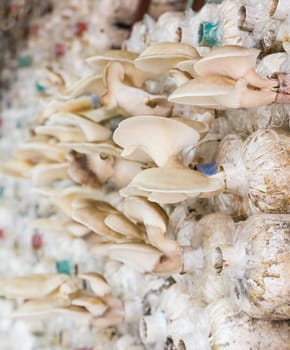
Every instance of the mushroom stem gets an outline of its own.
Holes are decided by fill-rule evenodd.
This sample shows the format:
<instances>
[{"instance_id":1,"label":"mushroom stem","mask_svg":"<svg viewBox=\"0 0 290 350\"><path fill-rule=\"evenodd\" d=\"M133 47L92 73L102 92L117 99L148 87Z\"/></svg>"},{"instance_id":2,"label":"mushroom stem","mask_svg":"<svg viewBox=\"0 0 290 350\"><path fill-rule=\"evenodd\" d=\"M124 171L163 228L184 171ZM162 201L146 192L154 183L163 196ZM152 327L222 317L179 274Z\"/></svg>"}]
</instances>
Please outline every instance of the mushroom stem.
<instances>
[{"instance_id":1,"label":"mushroom stem","mask_svg":"<svg viewBox=\"0 0 290 350\"><path fill-rule=\"evenodd\" d=\"M171 256L180 255L181 249L179 245L176 241L169 239L163 231L158 227L156 227L148 225L147 227L146 225L146 232L149 240L151 244L160 250L167 255L171 257Z\"/></svg>"},{"instance_id":2,"label":"mushroom stem","mask_svg":"<svg viewBox=\"0 0 290 350\"><path fill-rule=\"evenodd\" d=\"M259 90L245 89L245 90L241 96L241 100L240 104L242 108L252 108L273 103L276 99L276 93L272 91L263 91Z\"/></svg>"},{"instance_id":3,"label":"mushroom stem","mask_svg":"<svg viewBox=\"0 0 290 350\"><path fill-rule=\"evenodd\" d=\"M277 79L272 79L264 78L257 74L257 72L252 68L245 74L244 79L251 85L258 88L267 88L271 89L276 87L278 86L278 82Z\"/></svg>"}]
</instances>

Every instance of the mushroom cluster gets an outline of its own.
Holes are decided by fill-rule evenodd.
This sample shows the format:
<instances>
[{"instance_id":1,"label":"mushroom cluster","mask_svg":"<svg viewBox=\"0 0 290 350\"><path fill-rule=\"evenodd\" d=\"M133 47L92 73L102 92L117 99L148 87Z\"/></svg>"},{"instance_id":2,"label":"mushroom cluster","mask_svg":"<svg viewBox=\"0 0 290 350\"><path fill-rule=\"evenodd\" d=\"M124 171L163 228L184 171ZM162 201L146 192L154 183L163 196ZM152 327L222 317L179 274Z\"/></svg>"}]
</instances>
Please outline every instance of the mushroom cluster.
<instances>
[{"instance_id":1,"label":"mushroom cluster","mask_svg":"<svg viewBox=\"0 0 290 350\"><path fill-rule=\"evenodd\" d=\"M106 327L121 322L124 316L123 306L121 301L112 296L110 287L104 278L100 275L92 272L82 274L77 277L73 278L63 274L40 274L17 277L2 281L0 295L10 298L19 298L24 299L24 303L17 308L11 315L13 317L33 317L48 316L54 313L61 313L73 318L78 322L83 322L100 327ZM91 290L84 290L82 285L82 281L88 281Z\"/></svg>"},{"instance_id":2,"label":"mushroom cluster","mask_svg":"<svg viewBox=\"0 0 290 350\"><path fill-rule=\"evenodd\" d=\"M113 326L142 340L146 349L191 349L197 344L202 349L236 350L238 344L243 349L260 349L268 332L275 338L271 344L274 349L287 349L287 321L290 317L289 302L289 226L290 136L287 128L258 130L249 135L234 135L230 125L226 131L218 129L228 110L247 118L253 107L264 108L269 114L276 105L286 105L290 102L289 73L286 66L269 78L256 69L259 50L229 42L225 29L223 39L226 45L204 50L185 41L187 27L191 11L185 15L168 13L158 20L159 29L148 34L141 52L128 51L130 40L125 43L123 49L107 50L86 59L88 74L78 79L62 70L47 69L47 84L51 84L53 97L46 96L43 102L45 106L34 121L28 140L18 148L11 159L1 164L1 173L32 181L35 190L53 209L48 215L32 219L31 226L42 232L47 241L57 242L58 237L67 237L72 251L73 263L81 267L73 276L55 272L17 277L1 281L0 296L27 299L14 313L14 317L34 315L66 314L98 329ZM218 9L219 18L229 6L237 10L232 1L207 2L206 8ZM128 293L134 301L132 309L124 302ZM164 18L170 18L170 26L162 33ZM141 292L135 284L144 278L144 288ZM207 22L202 21L202 35L208 30ZM174 39L161 40L163 34L169 36L175 32ZM127 348L119 343L115 350ZM236 219L248 219L237 223L228 213ZM78 255L74 250L74 242L78 247Z\"/></svg>"}]
</instances>

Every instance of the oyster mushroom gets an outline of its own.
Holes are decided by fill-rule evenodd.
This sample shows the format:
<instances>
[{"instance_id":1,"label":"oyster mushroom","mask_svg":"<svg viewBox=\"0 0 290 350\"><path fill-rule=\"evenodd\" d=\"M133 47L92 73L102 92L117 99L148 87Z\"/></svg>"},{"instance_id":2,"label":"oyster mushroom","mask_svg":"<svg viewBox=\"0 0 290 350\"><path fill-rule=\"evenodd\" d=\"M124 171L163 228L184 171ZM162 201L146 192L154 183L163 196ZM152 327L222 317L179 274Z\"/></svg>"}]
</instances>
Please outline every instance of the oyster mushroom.
<instances>
[{"instance_id":1,"label":"oyster mushroom","mask_svg":"<svg viewBox=\"0 0 290 350\"><path fill-rule=\"evenodd\" d=\"M124 211L127 216L132 220L137 223L143 223L145 227L146 233L151 244L169 256L181 254L181 250L177 242L171 239L167 236L168 218L166 214L160 206L155 203L148 202L145 198L133 196L125 198L124 205Z\"/></svg>"},{"instance_id":2,"label":"oyster mushroom","mask_svg":"<svg viewBox=\"0 0 290 350\"><path fill-rule=\"evenodd\" d=\"M134 59L138 57L137 53L124 50L108 50L96 56L90 57L86 60L92 67L96 69L96 71L103 74L105 71L107 65L113 62L120 62L124 68L125 82L135 87L140 88L143 86L145 81L156 76L156 74L146 73L136 68L134 64Z\"/></svg>"},{"instance_id":3,"label":"oyster mushroom","mask_svg":"<svg viewBox=\"0 0 290 350\"><path fill-rule=\"evenodd\" d=\"M72 179L76 182L81 184L84 185L95 188L100 188L100 183L96 175L93 171L88 168L87 162L87 157L84 155L79 153L74 150L70 150L67 154L67 158L69 162L68 173Z\"/></svg>"},{"instance_id":4,"label":"oyster mushroom","mask_svg":"<svg viewBox=\"0 0 290 350\"><path fill-rule=\"evenodd\" d=\"M103 276L97 273L93 272L87 272L89 273L84 273L78 276L83 280L88 281L91 288L95 295L102 297L106 295L111 293L111 288Z\"/></svg>"},{"instance_id":5,"label":"oyster mushroom","mask_svg":"<svg viewBox=\"0 0 290 350\"><path fill-rule=\"evenodd\" d=\"M78 166L76 163L77 168L81 168L83 175L90 173L96 177L100 184L102 184L108 181L119 188L126 186L132 179L135 175L146 167L145 164L121 157L121 149L112 144L107 142L108 143L99 143L91 144L87 143L63 144L75 151L76 158L72 157L71 161L75 160L78 161ZM77 182L84 183L73 174L76 170L70 169L70 173L73 179Z\"/></svg>"},{"instance_id":6,"label":"oyster mushroom","mask_svg":"<svg viewBox=\"0 0 290 350\"><path fill-rule=\"evenodd\" d=\"M133 195L146 196L151 201L159 203L177 203L192 197L206 197L220 193L224 190L224 184L217 178L206 176L196 171L183 167L163 167L161 168L153 168L147 169L136 175L128 186L120 191L121 195L125 196L125 197Z\"/></svg>"},{"instance_id":7,"label":"oyster mushroom","mask_svg":"<svg viewBox=\"0 0 290 350\"><path fill-rule=\"evenodd\" d=\"M105 78L107 89L105 94L101 96L101 100L105 107L109 109L116 108L120 108L126 116L137 114L153 114L166 116L170 113L172 106L167 100L167 96L157 95L153 95L145 91L124 83L125 69L120 62L113 62L106 67Z\"/></svg>"},{"instance_id":8,"label":"oyster mushroom","mask_svg":"<svg viewBox=\"0 0 290 350\"><path fill-rule=\"evenodd\" d=\"M79 113L83 111L88 111L93 109L97 109L99 106L99 99L96 95L93 95L89 96L83 96L76 98L71 99L67 101L53 101L48 104L43 114L43 118L48 118L51 114L58 113Z\"/></svg>"},{"instance_id":9,"label":"oyster mushroom","mask_svg":"<svg viewBox=\"0 0 290 350\"><path fill-rule=\"evenodd\" d=\"M39 299L34 299L26 301L25 303L19 306L16 310L12 312L11 317L14 318L33 317L37 316L38 317L43 316L47 317L47 316L51 315L56 308L64 307L68 307L71 303L69 296L59 293L54 292L47 295Z\"/></svg>"},{"instance_id":10,"label":"oyster mushroom","mask_svg":"<svg viewBox=\"0 0 290 350\"><path fill-rule=\"evenodd\" d=\"M66 188L61 191L50 188L42 187L37 188L33 191L42 195L49 197L51 203L55 205L59 208L71 219L73 210L72 205L75 199L79 199L83 198L100 200L104 197L99 191L91 188L78 186L72 186Z\"/></svg>"},{"instance_id":11,"label":"oyster mushroom","mask_svg":"<svg viewBox=\"0 0 290 350\"><path fill-rule=\"evenodd\" d=\"M70 126L56 125L49 125L45 124L47 125L42 125L35 127L34 131L39 135L48 135L54 137L60 141L63 142L77 142L86 141L85 137L83 133L79 128Z\"/></svg>"},{"instance_id":12,"label":"oyster mushroom","mask_svg":"<svg viewBox=\"0 0 290 350\"><path fill-rule=\"evenodd\" d=\"M176 66L179 62L187 60L191 60L199 57L199 55L195 48L189 45L181 43L167 42L162 42L158 43L154 43L147 47L135 60L135 64L138 69L148 72L152 72L157 74L166 73L168 72L168 70Z\"/></svg>"},{"instance_id":13,"label":"oyster mushroom","mask_svg":"<svg viewBox=\"0 0 290 350\"><path fill-rule=\"evenodd\" d=\"M10 298L39 298L44 296L52 292L58 288L63 284L69 280L69 276L62 274L35 274L31 275L16 277L1 281L0 295Z\"/></svg>"},{"instance_id":14,"label":"oyster mushroom","mask_svg":"<svg viewBox=\"0 0 290 350\"><path fill-rule=\"evenodd\" d=\"M170 102L200 106L213 109L238 108L249 108L256 107L273 103L288 103L289 95L283 94L268 90L262 90L252 89L244 78L242 78L237 81L218 75L209 75L193 79L177 88L168 98Z\"/></svg>"},{"instance_id":15,"label":"oyster mushroom","mask_svg":"<svg viewBox=\"0 0 290 350\"><path fill-rule=\"evenodd\" d=\"M147 244L141 243L123 243L121 244L113 244L107 249L107 253L109 257L115 260L122 262L131 266L138 271L144 273L149 272L153 274L162 276L182 272L183 268L183 262L181 256L177 256L167 257L164 253L152 246Z\"/></svg>"},{"instance_id":16,"label":"oyster mushroom","mask_svg":"<svg viewBox=\"0 0 290 350\"><path fill-rule=\"evenodd\" d=\"M70 178L68 172L68 163L40 163L33 167L29 172L31 175L32 181L35 186L44 186L58 180L68 179Z\"/></svg>"},{"instance_id":17,"label":"oyster mushroom","mask_svg":"<svg viewBox=\"0 0 290 350\"><path fill-rule=\"evenodd\" d=\"M28 161L33 163L38 162L42 160L48 160L52 161L59 162L65 161L65 148L57 144L45 142L27 142L20 147L15 153L15 157L18 161L18 159Z\"/></svg>"},{"instance_id":18,"label":"oyster mushroom","mask_svg":"<svg viewBox=\"0 0 290 350\"><path fill-rule=\"evenodd\" d=\"M90 199L78 199L73 202L72 219L84 225L100 236L105 238L109 241L118 242L126 241L126 237L122 234L116 231L115 231L105 224L105 219L111 214L118 213L116 209L111 206L107 203Z\"/></svg>"},{"instance_id":19,"label":"oyster mushroom","mask_svg":"<svg viewBox=\"0 0 290 350\"><path fill-rule=\"evenodd\" d=\"M111 131L107 128L101 125L89 120L85 118L72 113L58 113L50 116L48 121L47 121L46 125L51 126L75 126L82 130L85 137L85 140L90 142L107 140L111 136Z\"/></svg>"},{"instance_id":20,"label":"oyster mushroom","mask_svg":"<svg viewBox=\"0 0 290 350\"><path fill-rule=\"evenodd\" d=\"M99 96L103 94L105 89L103 81L103 75L101 74L93 74L73 83L71 86L67 87L56 96L60 99L66 100L71 99L77 98L84 95L93 94Z\"/></svg>"},{"instance_id":21,"label":"oyster mushroom","mask_svg":"<svg viewBox=\"0 0 290 350\"><path fill-rule=\"evenodd\" d=\"M79 223L75 222L71 220L63 220L51 218L41 218L36 220L35 219L32 223L32 227L40 229L43 233L50 232L54 232L59 235L65 231L69 232L71 234L76 237L83 237L91 233L91 230Z\"/></svg>"},{"instance_id":22,"label":"oyster mushroom","mask_svg":"<svg viewBox=\"0 0 290 350\"><path fill-rule=\"evenodd\" d=\"M88 311L92 316L97 317L103 315L108 308L108 305L101 300L103 299L94 296L87 293L81 292L80 292L72 299L71 303L72 305L77 306L83 307L88 310Z\"/></svg>"},{"instance_id":23,"label":"oyster mushroom","mask_svg":"<svg viewBox=\"0 0 290 350\"><path fill-rule=\"evenodd\" d=\"M190 146L194 148L201 135L194 129L202 125L208 127L202 123L186 120L179 118L168 119L160 117L150 116L137 116L121 122L115 131L113 137L116 143L125 148L121 155L127 156L140 149L150 156L160 168L153 168L147 169L137 174L126 188L122 189L120 193L125 196L132 195L146 196L151 201L155 201L159 203L175 203L186 199L193 196L201 196L214 194L223 190L223 184L220 180L208 177L187 168L181 164L177 157L178 153ZM151 136L149 139L147 135Z\"/></svg>"},{"instance_id":24,"label":"oyster mushroom","mask_svg":"<svg viewBox=\"0 0 290 350\"><path fill-rule=\"evenodd\" d=\"M256 73L256 61L260 51L257 49L234 45L226 45L214 48L207 54L195 63L194 68L195 72L200 76L213 75L220 75L231 78L235 80L238 80L242 78L249 84L258 88L266 88L271 89L277 87L278 83L277 80L273 79L263 78Z\"/></svg>"},{"instance_id":25,"label":"oyster mushroom","mask_svg":"<svg viewBox=\"0 0 290 350\"><path fill-rule=\"evenodd\" d=\"M31 176L29 175L33 168L33 164L27 160L15 159L11 159L2 163L0 167L0 173L4 175L10 176L22 179L28 178Z\"/></svg>"},{"instance_id":26,"label":"oyster mushroom","mask_svg":"<svg viewBox=\"0 0 290 350\"><path fill-rule=\"evenodd\" d=\"M121 155L125 157L130 156L136 149L140 149L150 156L158 166L163 166L173 157L187 147L196 144L200 137L198 132L191 125L180 118L171 118L171 119L150 115L146 116L138 115L139 116L122 121L114 132L113 137L114 141L119 145L124 148Z\"/></svg>"}]
</instances>

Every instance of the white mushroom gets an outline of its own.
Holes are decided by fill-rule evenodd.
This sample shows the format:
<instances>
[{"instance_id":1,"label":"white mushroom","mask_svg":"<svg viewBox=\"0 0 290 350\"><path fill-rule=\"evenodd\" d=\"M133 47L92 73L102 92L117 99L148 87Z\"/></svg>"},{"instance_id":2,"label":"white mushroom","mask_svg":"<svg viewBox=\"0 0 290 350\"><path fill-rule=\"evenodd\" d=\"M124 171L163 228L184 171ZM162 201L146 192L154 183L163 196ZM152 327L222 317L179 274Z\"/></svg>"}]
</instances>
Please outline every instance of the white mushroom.
<instances>
[{"instance_id":1,"label":"white mushroom","mask_svg":"<svg viewBox=\"0 0 290 350\"><path fill-rule=\"evenodd\" d=\"M70 278L66 275L62 274L35 274L31 275L16 277L2 281L0 289L0 295L5 296L9 298L38 298L47 295L55 290Z\"/></svg>"},{"instance_id":2,"label":"white mushroom","mask_svg":"<svg viewBox=\"0 0 290 350\"><path fill-rule=\"evenodd\" d=\"M122 156L128 156L138 149L142 150L150 156L158 166L164 166L171 158L176 156L180 152L187 147L196 145L196 144L199 139L199 134L195 129L180 118L169 119L150 115L151 116L144 116L140 115L133 118L127 119L121 122L113 135L113 140L123 148Z\"/></svg>"},{"instance_id":3,"label":"white mushroom","mask_svg":"<svg viewBox=\"0 0 290 350\"><path fill-rule=\"evenodd\" d=\"M278 94L276 92L268 90L260 90L249 88L246 80L242 78L237 81L218 75L209 75L196 78L191 80L177 88L169 97L169 101L176 103L187 104L216 109L235 108L250 108L270 104L275 102L282 103L287 103L286 100L289 99L288 95ZM285 96L283 101L278 101L277 96Z\"/></svg>"},{"instance_id":4,"label":"white mushroom","mask_svg":"<svg viewBox=\"0 0 290 350\"><path fill-rule=\"evenodd\" d=\"M264 78L258 75L255 70L257 57L260 51L257 49L234 45L226 45L214 48L197 62L194 64L194 69L200 76L213 75L221 75L237 80L242 78L246 80L247 83L258 88L266 88L271 89L277 86L277 80Z\"/></svg>"},{"instance_id":5,"label":"white mushroom","mask_svg":"<svg viewBox=\"0 0 290 350\"><path fill-rule=\"evenodd\" d=\"M158 43L154 43L149 46L141 53L139 57L135 59L135 64L138 69L148 72L153 72L157 74L167 73L169 69L175 67L179 62L187 60L191 60L199 57L199 55L195 48L189 45L181 43L171 42L162 42Z\"/></svg>"},{"instance_id":6,"label":"white mushroom","mask_svg":"<svg viewBox=\"0 0 290 350\"><path fill-rule=\"evenodd\" d=\"M132 220L137 223L143 223L146 229L146 233L151 244L169 256L181 254L181 250L178 244L173 240L169 238L167 234L168 218L166 214L160 206L155 203L150 203L144 198L140 197L130 196L125 199L124 204L124 210L127 216Z\"/></svg>"},{"instance_id":7,"label":"white mushroom","mask_svg":"<svg viewBox=\"0 0 290 350\"><path fill-rule=\"evenodd\" d=\"M187 199L191 197L207 197L222 192L224 189L224 185L222 181L213 177L208 177L196 171L194 171L185 167L165 167L161 168L153 168L147 169L136 175L128 186L119 192L124 196L136 195L145 196L151 201L159 203L176 203Z\"/></svg>"},{"instance_id":8,"label":"white mushroom","mask_svg":"<svg viewBox=\"0 0 290 350\"><path fill-rule=\"evenodd\" d=\"M168 116L172 107L166 96L158 95L153 95L145 91L124 83L125 74L125 70L121 63L117 62L113 62L106 67L105 77L107 89L105 94L101 96L102 102L106 108L120 108L126 116L137 114L152 114Z\"/></svg>"}]
</instances>

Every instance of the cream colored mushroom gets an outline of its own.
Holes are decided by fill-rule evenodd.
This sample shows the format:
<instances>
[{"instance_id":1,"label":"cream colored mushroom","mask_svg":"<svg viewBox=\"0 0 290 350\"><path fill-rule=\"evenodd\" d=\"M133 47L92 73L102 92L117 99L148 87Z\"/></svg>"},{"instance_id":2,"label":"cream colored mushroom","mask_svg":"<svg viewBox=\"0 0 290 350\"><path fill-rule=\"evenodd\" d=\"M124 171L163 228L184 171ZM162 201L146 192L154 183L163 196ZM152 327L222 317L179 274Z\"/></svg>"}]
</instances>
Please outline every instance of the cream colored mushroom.
<instances>
[{"instance_id":1,"label":"cream colored mushroom","mask_svg":"<svg viewBox=\"0 0 290 350\"><path fill-rule=\"evenodd\" d=\"M86 60L92 67L96 69L96 71L103 74L107 65L113 62L120 62L124 68L125 77L125 82L138 88L141 88L144 84L145 81L157 75L156 74L146 73L142 71L137 69L134 64L134 59L138 57L138 54L125 50L108 50L96 56L90 57Z\"/></svg>"},{"instance_id":2,"label":"cream colored mushroom","mask_svg":"<svg viewBox=\"0 0 290 350\"><path fill-rule=\"evenodd\" d=\"M128 156L133 153L136 149L140 149L150 156L158 166L163 166L185 148L189 146L195 146L199 138L199 133L180 118L171 119L154 116L139 116L122 121L114 132L113 137L114 141L123 148L122 156Z\"/></svg>"},{"instance_id":3,"label":"cream colored mushroom","mask_svg":"<svg viewBox=\"0 0 290 350\"><path fill-rule=\"evenodd\" d=\"M195 59L192 59L179 62L175 67L182 71L187 73L190 74L191 77L196 77L197 75L197 73L194 68L196 63L199 61L199 58Z\"/></svg>"},{"instance_id":4,"label":"cream colored mushroom","mask_svg":"<svg viewBox=\"0 0 290 350\"><path fill-rule=\"evenodd\" d=\"M210 75L208 76L203 76L192 80L177 88L169 97L169 101L176 103L187 104L206 107L207 108L219 109L232 108L236 109L239 108L247 108L256 107L269 104L276 102L277 96L280 95L273 91L259 90L249 88L246 80L242 79L236 81L217 75Z\"/></svg>"},{"instance_id":5,"label":"cream colored mushroom","mask_svg":"<svg viewBox=\"0 0 290 350\"><path fill-rule=\"evenodd\" d=\"M271 89L278 86L277 80L273 79L263 78L256 73L256 61L260 51L254 48L248 48L236 45L225 45L223 46L213 48L210 52L194 64L194 69L200 76L213 75L221 75L237 80L242 78L246 80L248 84L258 88L266 88Z\"/></svg>"},{"instance_id":6,"label":"cream colored mushroom","mask_svg":"<svg viewBox=\"0 0 290 350\"><path fill-rule=\"evenodd\" d=\"M4 296L8 298L39 298L47 295L55 290L70 279L68 276L63 274L35 274L31 275L16 277L10 279L2 280L0 288L0 295Z\"/></svg>"},{"instance_id":7,"label":"cream colored mushroom","mask_svg":"<svg viewBox=\"0 0 290 350\"><path fill-rule=\"evenodd\" d=\"M136 223L140 223L144 224L148 238L151 244L163 252L168 256L177 255L181 255L181 250L178 243L168 237L167 232L168 222L168 218L164 210L160 206L155 203L148 202L145 198L133 196L125 198L124 205L124 211L127 216Z\"/></svg>"},{"instance_id":8,"label":"cream colored mushroom","mask_svg":"<svg viewBox=\"0 0 290 350\"><path fill-rule=\"evenodd\" d=\"M105 218L104 223L111 229L125 236L128 240L141 241L145 239L144 234L142 230L136 225L131 222L128 218L121 213L113 213L115 214L110 214Z\"/></svg>"},{"instance_id":9,"label":"cream colored mushroom","mask_svg":"<svg viewBox=\"0 0 290 350\"><path fill-rule=\"evenodd\" d=\"M138 195L147 197L149 201L160 203L177 203L192 197L208 197L219 193L224 190L224 182L216 178L204 175L196 171L183 167L165 167L161 168L153 168L147 169L136 175L129 185L120 191L121 195L126 196Z\"/></svg>"},{"instance_id":10,"label":"cream colored mushroom","mask_svg":"<svg viewBox=\"0 0 290 350\"><path fill-rule=\"evenodd\" d=\"M50 233L52 232L58 235L59 235L67 231L70 234L76 237L82 237L86 236L91 233L91 230L79 223L75 222L71 220L65 220L50 218L39 218L41 219L34 220L31 224L32 227L42 229L40 230L44 233Z\"/></svg>"},{"instance_id":11,"label":"cream colored mushroom","mask_svg":"<svg viewBox=\"0 0 290 350\"><path fill-rule=\"evenodd\" d=\"M4 175L15 177L22 179L28 178L30 177L30 173L33 168L33 164L30 162L25 160L17 159L11 159L2 163L0 167L0 173Z\"/></svg>"},{"instance_id":12,"label":"cream colored mushroom","mask_svg":"<svg viewBox=\"0 0 290 350\"><path fill-rule=\"evenodd\" d=\"M79 323L83 323L87 325L90 324L91 320L92 320L93 316L86 308L78 306L72 305L65 307L61 307L54 309L54 313L63 315L75 320L75 321Z\"/></svg>"},{"instance_id":13,"label":"cream colored mushroom","mask_svg":"<svg viewBox=\"0 0 290 350\"><path fill-rule=\"evenodd\" d=\"M103 200L103 195L100 191L89 188L78 186L73 186L64 189L60 191L50 188L41 187L34 189L35 192L45 196L49 197L50 201L59 208L70 218L72 217L73 207L72 209L72 204L75 199L79 199L83 198L90 199Z\"/></svg>"},{"instance_id":14,"label":"cream colored mushroom","mask_svg":"<svg viewBox=\"0 0 290 350\"><path fill-rule=\"evenodd\" d=\"M15 158L27 161L33 162L37 162L43 160L48 160L52 161L59 162L65 161L65 155L66 149L60 145L51 143L43 142L28 142L19 147L19 149L15 153Z\"/></svg>"},{"instance_id":15,"label":"cream colored mushroom","mask_svg":"<svg viewBox=\"0 0 290 350\"><path fill-rule=\"evenodd\" d=\"M101 74L93 74L73 83L72 85L67 87L62 91L59 93L57 97L64 100L77 98L81 96L90 94L94 94L99 96L103 94L105 89L103 81L103 75Z\"/></svg>"},{"instance_id":16,"label":"cream colored mushroom","mask_svg":"<svg viewBox=\"0 0 290 350\"><path fill-rule=\"evenodd\" d=\"M51 315L56 308L63 307L67 307L71 305L71 300L69 296L62 293L57 292L53 292L40 298L41 299L36 299L28 300L14 311L12 312L11 317L14 318L24 317L47 316Z\"/></svg>"},{"instance_id":17,"label":"cream colored mushroom","mask_svg":"<svg viewBox=\"0 0 290 350\"><path fill-rule=\"evenodd\" d=\"M72 217L74 220L84 225L100 236L105 238L109 241L118 242L126 241L125 236L111 229L105 224L105 220L108 215L111 214L117 213L117 210L105 202L98 201L90 199L78 199L73 202Z\"/></svg>"},{"instance_id":18,"label":"cream colored mushroom","mask_svg":"<svg viewBox=\"0 0 290 350\"><path fill-rule=\"evenodd\" d=\"M162 42L158 43L154 43L149 46L141 53L139 57L135 59L135 64L138 69L148 72L153 72L157 74L166 73L168 72L168 70L176 66L179 62L187 60L191 60L199 57L199 55L195 48L189 45L181 43L171 42Z\"/></svg>"},{"instance_id":19,"label":"cream colored mushroom","mask_svg":"<svg viewBox=\"0 0 290 350\"><path fill-rule=\"evenodd\" d=\"M111 288L103 276L97 273L93 272L88 272L80 275L79 274L79 278L84 279L82 280L88 281L91 288L95 295L102 297L106 295L111 293Z\"/></svg>"},{"instance_id":20,"label":"cream colored mushroom","mask_svg":"<svg viewBox=\"0 0 290 350\"><path fill-rule=\"evenodd\" d=\"M178 87L188 82L192 77L184 71L180 70L176 68L173 68L169 70L168 75L173 78L175 82L177 87Z\"/></svg>"},{"instance_id":21,"label":"cream colored mushroom","mask_svg":"<svg viewBox=\"0 0 290 350\"><path fill-rule=\"evenodd\" d=\"M79 153L74 150L70 150L67 155L67 158L69 162L68 172L70 176L74 181L83 185L95 188L100 188L101 185L96 175L89 167L89 162L87 156Z\"/></svg>"},{"instance_id":22,"label":"cream colored mushroom","mask_svg":"<svg viewBox=\"0 0 290 350\"><path fill-rule=\"evenodd\" d=\"M145 165L139 162L132 161L121 157L121 149L112 144L107 142L108 143L88 144L90 143L74 144L63 144L67 147L71 148L75 153L70 152L73 157L70 160L70 168L69 172L72 178L77 182L84 184L87 184L81 180L75 172L80 167L84 178L91 177L96 177L97 181L101 184L109 181L117 187L120 188L126 186L136 174L145 168ZM76 169L72 169L72 162L73 160L78 162L79 165L75 164Z\"/></svg>"},{"instance_id":23,"label":"cream colored mushroom","mask_svg":"<svg viewBox=\"0 0 290 350\"><path fill-rule=\"evenodd\" d=\"M108 305L103 302L101 298L96 297L87 293L82 292L78 292L77 295L72 298L71 304L75 306L80 306L86 308L93 316L97 317L103 315L108 308Z\"/></svg>"},{"instance_id":24,"label":"cream colored mushroom","mask_svg":"<svg viewBox=\"0 0 290 350\"><path fill-rule=\"evenodd\" d=\"M128 116L136 114L153 114L166 116L170 113L172 106L167 100L167 96L157 95L153 95L143 90L128 85L124 83L125 74L125 70L121 63L117 62L113 62L106 67L105 77L107 89L105 94L101 96L101 100L105 107L110 109L119 107L123 112L124 115Z\"/></svg>"},{"instance_id":25,"label":"cream colored mushroom","mask_svg":"<svg viewBox=\"0 0 290 350\"><path fill-rule=\"evenodd\" d=\"M159 250L152 246L145 244L137 243L123 244L113 245L108 249L108 256L113 259L120 261L131 266L135 269L142 273L149 272L158 275L167 275L182 272L183 263L181 256L167 257Z\"/></svg>"},{"instance_id":26,"label":"cream colored mushroom","mask_svg":"<svg viewBox=\"0 0 290 350\"><path fill-rule=\"evenodd\" d=\"M40 125L36 127L35 128L34 130L37 134L42 135L48 135L54 137L62 142L79 142L86 141L84 134L79 128L70 126L54 125Z\"/></svg>"},{"instance_id":27,"label":"cream colored mushroom","mask_svg":"<svg viewBox=\"0 0 290 350\"><path fill-rule=\"evenodd\" d=\"M33 184L36 186L44 186L58 180L70 179L68 172L68 163L40 163L33 167L32 168L29 172L30 175L32 179Z\"/></svg>"},{"instance_id":28,"label":"cream colored mushroom","mask_svg":"<svg viewBox=\"0 0 290 350\"><path fill-rule=\"evenodd\" d=\"M47 121L46 125L51 126L75 126L82 130L85 137L85 140L90 142L107 140L111 136L111 131L107 128L101 125L89 120L85 118L72 113L57 113L50 116L49 120Z\"/></svg>"},{"instance_id":29,"label":"cream colored mushroom","mask_svg":"<svg viewBox=\"0 0 290 350\"><path fill-rule=\"evenodd\" d=\"M73 113L91 110L97 108L99 103L99 99L96 95L93 95L89 96L84 96L68 100L69 101L53 101L48 104L43 114L43 118L48 118L51 114L60 112L65 113Z\"/></svg>"},{"instance_id":30,"label":"cream colored mushroom","mask_svg":"<svg viewBox=\"0 0 290 350\"><path fill-rule=\"evenodd\" d=\"M121 64L127 63L131 63L138 55L137 53L125 50L108 50L104 52L103 52L98 55L87 58L86 61L88 63L96 70L96 72L101 74L105 71L104 70L108 63L116 61L123 63Z\"/></svg>"}]
</instances>

